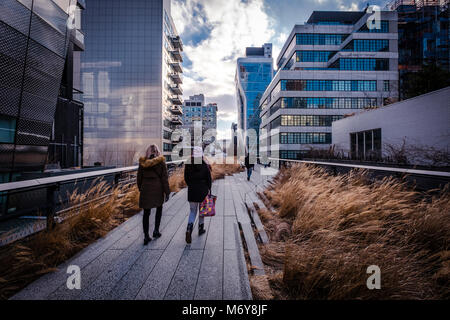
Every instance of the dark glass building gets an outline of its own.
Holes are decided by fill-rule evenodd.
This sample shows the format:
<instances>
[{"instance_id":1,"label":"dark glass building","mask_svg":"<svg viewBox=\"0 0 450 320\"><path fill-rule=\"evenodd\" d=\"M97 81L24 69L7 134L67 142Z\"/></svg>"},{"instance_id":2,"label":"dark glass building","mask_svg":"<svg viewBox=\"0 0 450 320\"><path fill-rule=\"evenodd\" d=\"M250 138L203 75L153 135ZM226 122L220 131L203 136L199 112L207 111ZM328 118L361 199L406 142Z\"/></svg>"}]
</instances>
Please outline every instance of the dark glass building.
<instances>
[{"instance_id":1,"label":"dark glass building","mask_svg":"<svg viewBox=\"0 0 450 320\"><path fill-rule=\"evenodd\" d=\"M182 101L181 76L182 44L170 15L170 0L135 0L119 1L97 0L89 2L82 24L82 28L86 35L86 50L83 54L81 63L84 112L84 158L86 166L99 162L106 165L126 166L136 162L138 156L143 154L149 144L155 143L169 160L172 148L171 133L183 123L180 116Z\"/></svg>"},{"instance_id":2,"label":"dark glass building","mask_svg":"<svg viewBox=\"0 0 450 320\"><path fill-rule=\"evenodd\" d=\"M69 39L66 59L59 92L50 142L48 153L48 163L53 167L60 168L81 167L83 163L83 104L80 100L82 95L80 72L81 60L81 55L84 50L84 34L81 28L82 15L84 11L85 7L84 1L78 1L77 6L74 11L74 30Z\"/></svg>"},{"instance_id":3,"label":"dark glass building","mask_svg":"<svg viewBox=\"0 0 450 320\"><path fill-rule=\"evenodd\" d=\"M77 4L76 0L0 0L0 7L0 183L13 180L19 172L43 170L47 160L49 143L52 135L54 118L69 46L76 32L72 19L69 19L69 12L74 12Z\"/></svg>"},{"instance_id":4,"label":"dark glass building","mask_svg":"<svg viewBox=\"0 0 450 320\"><path fill-rule=\"evenodd\" d=\"M402 89L409 73L421 70L424 65L429 64L434 64L440 68L450 72L449 35L449 0L393 0L387 7L391 10L397 11L398 15L398 32L399 40L398 44L400 81L400 87ZM403 98L402 93L400 89L400 98Z\"/></svg>"}]
</instances>

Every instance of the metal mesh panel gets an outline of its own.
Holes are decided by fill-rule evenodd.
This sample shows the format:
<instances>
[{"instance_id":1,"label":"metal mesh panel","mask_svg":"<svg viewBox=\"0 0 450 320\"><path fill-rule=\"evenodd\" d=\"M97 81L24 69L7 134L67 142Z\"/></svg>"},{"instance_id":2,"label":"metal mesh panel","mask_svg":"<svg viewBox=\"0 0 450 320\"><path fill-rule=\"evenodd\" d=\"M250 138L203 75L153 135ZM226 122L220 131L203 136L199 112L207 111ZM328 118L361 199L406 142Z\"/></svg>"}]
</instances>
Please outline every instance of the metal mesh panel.
<instances>
[{"instance_id":1,"label":"metal mesh panel","mask_svg":"<svg viewBox=\"0 0 450 320\"><path fill-rule=\"evenodd\" d=\"M54 53L36 42L31 39L28 48L27 65L44 72L48 74L57 79L60 79L64 69L64 59Z\"/></svg>"},{"instance_id":2,"label":"metal mesh panel","mask_svg":"<svg viewBox=\"0 0 450 320\"><path fill-rule=\"evenodd\" d=\"M8 115L13 116L18 116L18 112L20 99L20 90L16 88L12 88L1 86L0 87L0 114Z\"/></svg>"},{"instance_id":3,"label":"metal mesh panel","mask_svg":"<svg viewBox=\"0 0 450 320\"><path fill-rule=\"evenodd\" d=\"M24 85L24 91L43 97L48 98L53 98L57 97L60 85L60 79L57 79L31 67L27 66L26 69Z\"/></svg>"},{"instance_id":4,"label":"metal mesh panel","mask_svg":"<svg viewBox=\"0 0 450 320\"><path fill-rule=\"evenodd\" d=\"M52 124L43 122L29 120L23 119L19 119L17 131L16 143L24 145L39 145L44 146L48 145L52 127Z\"/></svg>"},{"instance_id":5,"label":"metal mesh panel","mask_svg":"<svg viewBox=\"0 0 450 320\"><path fill-rule=\"evenodd\" d=\"M5 24L0 21L0 53L1 53L17 60L20 62L23 62L25 58L26 47L27 37Z\"/></svg>"},{"instance_id":6,"label":"metal mesh panel","mask_svg":"<svg viewBox=\"0 0 450 320\"><path fill-rule=\"evenodd\" d=\"M57 31L48 24L43 20L37 16L33 14L32 19L31 32L30 37L46 47L60 56L64 58L65 46L65 36Z\"/></svg>"},{"instance_id":7,"label":"metal mesh panel","mask_svg":"<svg viewBox=\"0 0 450 320\"><path fill-rule=\"evenodd\" d=\"M33 120L37 120L47 122L52 122L54 117L56 102L57 104L57 97L52 98L48 99L24 92L22 98L22 102L20 114L20 117Z\"/></svg>"},{"instance_id":8,"label":"metal mesh panel","mask_svg":"<svg viewBox=\"0 0 450 320\"><path fill-rule=\"evenodd\" d=\"M30 170L36 169L37 170L42 169L46 161L47 157L47 152L48 146L37 146L17 145L15 151L15 155L14 166L17 168L26 168Z\"/></svg>"},{"instance_id":9,"label":"metal mesh panel","mask_svg":"<svg viewBox=\"0 0 450 320\"><path fill-rule=\"evenodd\" d=\"M29 26L30 20L30 16L31 12L21 4L15 0L0 0L0 21L2 21L26 35L28 35Z\"/></svg>"},{"instance_id":10,"label":"metal mesh panel","mask_svg":"<svg viewBox=\"0 0 450 320\"><path fill-rule=\"evenodd\" d=\"M22 83L23 64L7 56L0 54L0 85L11 87L20 88Z\"/></svg>"},{"instance_id":11,"label":"metal mesh panel","mask_svg":"<svg viewBox=\"0 0 450 320\"><path fill-rule=\"evenodd\" d=\"M0 144L0 171L8 171L8 168L11 168L13 159L14 145L10 144Z\"/></svg>"}]
</instances>

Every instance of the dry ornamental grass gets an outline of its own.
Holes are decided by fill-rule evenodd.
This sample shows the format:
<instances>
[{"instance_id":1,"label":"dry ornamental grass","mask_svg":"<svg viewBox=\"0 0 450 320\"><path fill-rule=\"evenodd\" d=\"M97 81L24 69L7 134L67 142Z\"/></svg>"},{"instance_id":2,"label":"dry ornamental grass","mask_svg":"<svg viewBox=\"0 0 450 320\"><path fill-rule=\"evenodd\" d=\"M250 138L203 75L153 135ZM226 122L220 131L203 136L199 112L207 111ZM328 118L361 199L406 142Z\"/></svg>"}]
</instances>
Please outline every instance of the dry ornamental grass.
<instances>
[{"instance_id":1,"label":"dry ornamental grass","mask_svg":"<svg viewBox=\"0 0 450 320\"><path fill-rule=\"evenodd\" d=\"M447 186L438 196L430 197L408 189L404 183L392 178L371 182L364 172L354 172L344 175L333 176L316 166L296 165L280 172L269 189L261 197L272 210L260 210L260 216L271 238L271 243L261 248L262 259L266 265L269 279L275 298L283 299L450 299L450 253L449 249L450 231L450 193ZM381 270L381 290L367 290L366 281L369 276L366 272L369 265L378 265Z\"/></svg>"},{"instance_id":2,"label":"dry ornamental grass","mask_svg":"<svg viewBox=\"0 0 450 320\"><path fill-rule=\"evenodd\" d=\"M56 270L57 266L71 257L78 252L122 223L128 218L140 211L138 206L139 192L136 185L113 188L104 181L96 180L88 191L80 193L76 190L70 195L69 206L75 208L65 213L66 218L63 223L57 224L55 228L47 232L41 232L1 248L0 249L0 299L7 299L43 274ZM224 165L212 163L212 170L213 179L219 179L242 170L239 164ZM177 192L186 186L183 175L184 171L181 167L168 177L171 191Z\"/></svg>"}]
</instances>

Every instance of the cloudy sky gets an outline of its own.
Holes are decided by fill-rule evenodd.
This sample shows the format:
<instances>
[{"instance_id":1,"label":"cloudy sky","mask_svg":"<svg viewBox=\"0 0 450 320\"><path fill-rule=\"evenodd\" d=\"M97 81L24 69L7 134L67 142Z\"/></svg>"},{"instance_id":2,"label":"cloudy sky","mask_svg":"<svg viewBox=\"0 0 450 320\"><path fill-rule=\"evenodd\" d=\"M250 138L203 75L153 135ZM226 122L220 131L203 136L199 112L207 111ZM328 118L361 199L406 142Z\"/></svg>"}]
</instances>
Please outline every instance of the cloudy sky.
<instances>
[{"instance_id":1,"label":"cloudy sky","mask_svg":"<svg viewBox=\"0 0 450 320\"><path fill-rule=\"evenodd\" d=\"M229 138L231 122L237 122L237 117L234 78L237 58L244 55L245 48L251 46L259 46L268 42L273 44L273 57L276 59L287 37L295 24L303 24L314 10L361 10L367 5L368 1L358 0L172 0L172 16L184 43L184 80L183 87L185 99L194 94L204 93L207 103L214 102L218 103L218 138ZM384 8L385 0L369 1L369 5L379 5Z\"/></svg>"}]
</instances>

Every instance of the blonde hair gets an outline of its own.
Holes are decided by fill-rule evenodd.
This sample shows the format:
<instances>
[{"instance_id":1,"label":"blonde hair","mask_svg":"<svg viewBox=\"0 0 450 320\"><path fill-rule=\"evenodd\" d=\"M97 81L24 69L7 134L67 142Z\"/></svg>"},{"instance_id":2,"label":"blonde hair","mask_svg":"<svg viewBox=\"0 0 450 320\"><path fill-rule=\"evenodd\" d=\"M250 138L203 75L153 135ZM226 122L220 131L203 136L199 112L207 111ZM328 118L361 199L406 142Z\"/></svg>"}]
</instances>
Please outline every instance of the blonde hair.
<instances>
[{"instance_id":1,"label":"blonde hair","mask_svg":"<svg viewBox=\"0 0 450 320\"><path fill-rule=\"evenodd\" d=\"M147 149L145 155L146 158L148 159L152 157L157 157L161 155L160 151L157 145L153 144L151 144Z\"/></svg>"}]
</instances>

